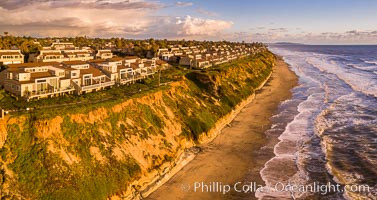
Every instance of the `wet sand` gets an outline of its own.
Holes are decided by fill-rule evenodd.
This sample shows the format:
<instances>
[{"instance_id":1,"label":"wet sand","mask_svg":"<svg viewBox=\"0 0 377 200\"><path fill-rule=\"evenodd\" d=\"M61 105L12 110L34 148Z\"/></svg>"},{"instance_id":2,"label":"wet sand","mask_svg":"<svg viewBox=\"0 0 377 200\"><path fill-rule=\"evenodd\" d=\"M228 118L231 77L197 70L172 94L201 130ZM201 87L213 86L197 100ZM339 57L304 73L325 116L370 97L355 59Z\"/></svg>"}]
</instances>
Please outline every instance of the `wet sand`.
<instances>
[{"instance_id":1,"label":"wet sand","mask_svg":"<svg viewBox=\"0 0 377 200\"><path fill-rule=\"evenodd\" d=\"M209 144L201 146L202 150L196 157L166 183L145 199L154 200L201 199L254 199L254 193L244 193L233 191L234 183L241 182L245 183L256 182L256 184L264 185L259 173L263 167L265 162L272 158L274 154L269 148L263 148L268 144L275 143L279 140L273 141L267 141L264 132L271 126L270 117L277 112L277 109L280 102L290 98L291 94L289 90L297 84L297 78L295 74L290 71L286 63L280 59L278 59L269 82L257 93L256 97L250 104L246 105L232 122L229 127L223 129L221 134ZM230 192L223 194L220 190L223 185L230 185L232 188ZM195 186L207 185L207 187L197 187L195 191Z\"/></svg>"}]
</instances>

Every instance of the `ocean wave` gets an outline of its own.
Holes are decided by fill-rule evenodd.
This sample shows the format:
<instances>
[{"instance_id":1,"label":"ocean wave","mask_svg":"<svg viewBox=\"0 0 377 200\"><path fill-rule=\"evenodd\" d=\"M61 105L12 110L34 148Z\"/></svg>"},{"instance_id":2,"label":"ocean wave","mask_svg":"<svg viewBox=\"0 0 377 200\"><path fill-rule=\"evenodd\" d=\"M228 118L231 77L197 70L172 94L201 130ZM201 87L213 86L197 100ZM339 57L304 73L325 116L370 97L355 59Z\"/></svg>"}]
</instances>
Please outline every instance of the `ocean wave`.
<instances>
[{"instance_id":1,"label":"ocean wave","mask_svg":"<svg viewBox=\"0 0 377 200\"><path fill-rule=\"evenodd\" d=\"M345 64L348 66L356 69L371 72L369 71L377 70L377 66L361 66L357 64Z\"/></svg>"},{"instance_id":2,"label":"ocean wave","mask_svg":"<svg viewBox=\"0 0 377 200\"><path fill-rule=\"evenodd\" d=\"M272 51L284 56L286 62L290 64L291 69L299 76L299 86L293 90L293 100L302 101L297 106L297 113L292 121L288 123L279 138L279 142L274 148L275 157L268 161L261 172L262 179L266 182L266 187L270 186L277 180L305 182L310 179L317 179L316 175L330 172L335 182L342 184L356 184L368 183L371 187L372 192L362 193L345 191L343 197L336 194L336 199L372 199L373 194L377 194L377 186L375 181L377 177L377 126L377 80L375 63L369 51L364 58L359 55L332 55L321 52L301 51L282 49L276 49ZM288 174L281 174L281 167L281 166L297 166ZM290 198L289 194L285 194L279 197ZM286 116L287 113L279 115L275 118ZM264 194L255 194L259 198Z\"/></svg>"},{"instance_id":3,"label":"ocean wave","mask_svg":"<svg viewBox=\"0 0 377 200\"><path fill-rule=\"evenodd\" d=\"M372 95L377 97L377 77L370 73L367 73L361 70L348 70L341 66L337 62L333 60L329 60L325 55L318 57L308 57L305 59L308 63L317 68L324 73L331 73L337 76L341 80L343 81L355 90L363 93L368 95Z\"/></svg>"},{"instance_id":4,"label":"ocean wave","mask_svg":"<svg viewBox=\"0 0 377 200\"><path fill-rule=\"evenodd\" d=\"M275 157L266 162L264 167L260 173L262 178L266 184L265 189L271 191L277 182L302 184L302 185L306 184L310 180L308 176L308 171L315 172L324 172L323 168L315 166L309 166L305 164L309 160L314 157L318 157L317 155L313 155L313 152L304 150L308 144L306 143L312 139L312 135L310 132L312 125L309 123L311 118L319 111L319 107L322 103L324 99L323 90L322 93L313 93L310 95L297 106L297 111L299 112L292 121L287 124L283 133L278 138L280 141L275 145L274 150ZM275 191L269 193L268 196L272 195L276 198L292 198L292 196L297 198L309 195L308 193L297 193L293 194L288 192L283 193ZM281 168L278 166L290 166L286 173L287 176L282 177L277 175L276 168ZM319 91L318 88L309 87L306 91L308 93ZM267 195L257 191L256 197L260 199Z\"/></svg>"},{"instance_id":5,"label":"ocean wave","mask_svg":"<svg viewBox=\"0 0 377 200\"><path fill-rule=\"evenodd\" d=\"M366 99L355 93L341 96L331 105L327 109L322 111L316 118L315 125L317 132L321 136L322 140L323 151L330 160L326 165L329 172L334 175L335 181L344 185L370 182L373 178L373 170L361 167L359 166L370 166L372 167L377 165L377 156L373 156L377 153L377 140L374 140L377 132L377 120L376 116L377 110L369 106L377 104L376 99ZM370 194L370 192L364 194L352 193L349 191L344 194L366 199ZM354 163L358 164L356 167Z\"/></svg>"},{"instance_id":6,"label":"ocean wave","mask_svg":"<svg viewBox=\"0 0 377 200\"><path fill-rule=\"evenodd\" d=\"M368 60L362 59L365 63L370 64L372 64L377 65L377 60Z\"/></svg>"}]
</instances>

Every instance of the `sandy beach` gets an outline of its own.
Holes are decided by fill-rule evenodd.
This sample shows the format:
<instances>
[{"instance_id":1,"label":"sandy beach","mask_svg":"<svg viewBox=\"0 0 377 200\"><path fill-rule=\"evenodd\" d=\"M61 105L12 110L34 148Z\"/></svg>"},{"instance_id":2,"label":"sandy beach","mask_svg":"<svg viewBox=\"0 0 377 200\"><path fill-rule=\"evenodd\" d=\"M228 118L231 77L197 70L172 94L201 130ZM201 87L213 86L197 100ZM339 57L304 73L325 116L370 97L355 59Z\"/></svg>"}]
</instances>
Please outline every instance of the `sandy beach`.
<instances>
[{"instance_id":1,"label":"sandy beach","mask_svg":"<svg viewBox=\"0 0 377 200\"><path fill-rule=\"evenodd\" d=\"M297 78L294 73L290 71L286 63L282 60L278 59L270 80L258 93L253 101L242 109L241 113L233 120L229 127L223 129L221 134L214 140L211 143L201 146L202 150L194 159L168 181L147 198L151 200L166 199L253 199L255 193L240 193L232 190L225 194L219 191L219 187L214 187L217 185L233 185L238 182L263 184L259 172L263 167L265 162L273 156L273 151L262 148L268 144L275 143L278 141L268 141L263 133L270 127L270 118L276 111L280 102L291 97L290 89L294 87L297 83ZM207 187L197 187L195 190L195 184L207 185Z\"/></svg>"}]
</instances>

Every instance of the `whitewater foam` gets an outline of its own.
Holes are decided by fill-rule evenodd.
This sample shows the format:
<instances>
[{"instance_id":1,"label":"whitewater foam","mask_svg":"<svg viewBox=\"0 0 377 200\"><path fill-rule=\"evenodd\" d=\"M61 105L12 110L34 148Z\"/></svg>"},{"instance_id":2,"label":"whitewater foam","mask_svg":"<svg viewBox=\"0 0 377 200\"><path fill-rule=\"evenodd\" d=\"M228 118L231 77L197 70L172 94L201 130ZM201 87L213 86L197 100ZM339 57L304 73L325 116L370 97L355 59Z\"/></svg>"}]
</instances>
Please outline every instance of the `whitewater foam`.
<instances>
[{"instance_id":1,"label":"whitewater foam","mask_svg":"<svg viewBox=\"0 0 377 200\"><path fill-rule=\"evenodd\" d=\"M365 193L346 191L342 194L331 194L332 199L370 198L377 193L377 157L377 109L377 76L376 57L372 58L377 49L366 48L366 50L360 49L362 47L344 47L339 55L334 54L337 47L329 53L320 47L304 46L302 50L283 48L272 48L272 52L282 55L291 68L299 77L299 86L294 89L291 102L298 102L295 115L278 137L279 141L274 148L275 157L269 160L261 171L261 175L266 184L266 188L270 187L277 181L304 183L315 180L327 180L322 177L333 177L334 181L341 184L355 184L368 183L371 187L371 192ZM314 194L270 193L257 192L256 197L260 199L266 198L291 198L309 196ZM287 115L287 109L283 109L272 118L275 120ZM282 175L280 166L287 166L289 170ZM353 48L358 48L356 52L366 52L361 55L352 53ZM291 112L294 108L289 108Z\"/></svg>"}]
</instances>

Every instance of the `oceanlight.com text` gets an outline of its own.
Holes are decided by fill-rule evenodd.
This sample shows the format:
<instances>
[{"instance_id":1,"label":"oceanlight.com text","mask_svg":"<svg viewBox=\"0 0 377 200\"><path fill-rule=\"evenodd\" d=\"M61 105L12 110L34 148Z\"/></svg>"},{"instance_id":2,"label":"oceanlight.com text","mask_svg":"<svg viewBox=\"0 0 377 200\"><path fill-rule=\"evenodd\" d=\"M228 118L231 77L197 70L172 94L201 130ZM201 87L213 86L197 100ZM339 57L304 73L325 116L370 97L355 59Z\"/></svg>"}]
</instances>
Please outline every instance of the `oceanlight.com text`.
<instances>
[{"instance_id":1,"label":"oceanlight.com text","mask_svg":"<svg viewBox=\"0 0 377 200\"><path fill-rule=\"evenodd\" d=\"M265 193L283 192L298 193L318 193L324 195L331 193L343 193L345 190L353 192L368 193L370 192L370 185L346 185L344 186L336 183L332 183L322 184L318 182L314 182L310 184L300 185L301 184L284 183L278 182L274 185L267 187L260 185L255 182L237 182L233 184L225 184L221 182L195 182L192 184L182 184L181 188L184 192L207 193L219 193L226 194L230 192L245 193L254 193L258 191Z\"/></svg>"}]
</instances>

